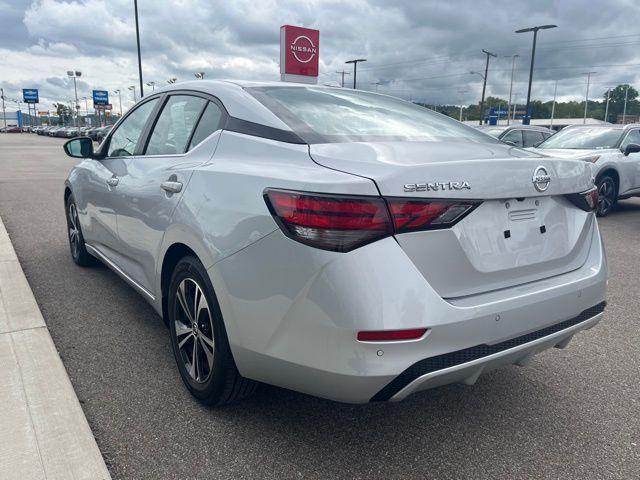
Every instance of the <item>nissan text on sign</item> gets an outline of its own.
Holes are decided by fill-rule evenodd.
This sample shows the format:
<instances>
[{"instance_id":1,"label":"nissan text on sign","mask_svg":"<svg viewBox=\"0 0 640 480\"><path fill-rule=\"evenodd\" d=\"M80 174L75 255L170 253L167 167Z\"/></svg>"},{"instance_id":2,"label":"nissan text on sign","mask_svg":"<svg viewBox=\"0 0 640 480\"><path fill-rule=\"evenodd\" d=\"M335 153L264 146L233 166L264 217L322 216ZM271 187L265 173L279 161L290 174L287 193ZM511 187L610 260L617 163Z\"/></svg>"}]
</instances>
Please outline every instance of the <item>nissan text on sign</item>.
<instances>
[{"instance_id":1,"label":"nissan text on sign","mask_svg":"<svg viewBox=\"0 0 640 480\"><path fill-rule=\"evenodd\" d=\"M284 81L316 84L319 70L319 30L310 29L306 28L288 25L283 25L280 30L280 62L281 80Z\"/></svg>"}]
</instances>

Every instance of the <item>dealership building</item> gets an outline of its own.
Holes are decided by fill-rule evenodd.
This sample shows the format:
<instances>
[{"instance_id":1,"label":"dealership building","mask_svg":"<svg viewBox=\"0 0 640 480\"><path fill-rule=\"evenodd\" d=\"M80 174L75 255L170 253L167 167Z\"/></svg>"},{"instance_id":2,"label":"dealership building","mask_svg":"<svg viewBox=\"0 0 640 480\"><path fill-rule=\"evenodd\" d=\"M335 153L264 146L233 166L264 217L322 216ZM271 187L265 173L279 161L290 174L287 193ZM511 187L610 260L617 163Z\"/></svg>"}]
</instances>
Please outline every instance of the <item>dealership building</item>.
<instances>
[{"instance_id":1,"label":"dealership building","mask_svg":"<svg viewBox=\"0 0 640 480\"><path fill-rule=\"evenodd\" d=\"M0 128L2 128L6 125L7 126L15 126L22 127L24 118L22 112L19 110L15 111L10 111L0 112Z\"/></svg>"}]
</instances>

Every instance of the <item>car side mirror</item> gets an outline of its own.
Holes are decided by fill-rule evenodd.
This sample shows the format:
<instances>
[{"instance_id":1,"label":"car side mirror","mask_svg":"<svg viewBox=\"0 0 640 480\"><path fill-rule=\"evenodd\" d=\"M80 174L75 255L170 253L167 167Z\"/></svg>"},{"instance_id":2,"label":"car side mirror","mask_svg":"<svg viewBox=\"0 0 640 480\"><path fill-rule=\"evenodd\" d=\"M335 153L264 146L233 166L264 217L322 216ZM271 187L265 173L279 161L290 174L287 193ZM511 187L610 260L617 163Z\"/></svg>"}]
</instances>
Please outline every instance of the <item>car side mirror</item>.
<instances>
[{"instance_id":1,"label":"car side mirror","mask_svg":"<svg viewBox=\"0 0 640 480\"><path fill-rule=\"evenodd\" d=\"M79 137L70 140L66 142L63 146L65 153L69 156L75 158L94 158L93 141L88 137Z\"/></svg>"},{"instance_id":2,"label":"car side mirror","mask_svg":"<svg viewBox=\"0 0 640 480\"><path fill-rule=\"evenodd\" d=\"M632 153L635 153L640 152L640 145L632 143L630 143L624 148L623 152L625 156L627 156Z\"/></svg>"},{"instance_id":3,"label":"car side mirror","mask_svg":"<svg viewBox=\"0 0 640 480\"><path fill-rule=\"evenodd\" d=\"M511 146L516 147L517 147L517 144L514 142L510 140L506 140L502 142L504 143Z\"/></svg>"}]
</instances>

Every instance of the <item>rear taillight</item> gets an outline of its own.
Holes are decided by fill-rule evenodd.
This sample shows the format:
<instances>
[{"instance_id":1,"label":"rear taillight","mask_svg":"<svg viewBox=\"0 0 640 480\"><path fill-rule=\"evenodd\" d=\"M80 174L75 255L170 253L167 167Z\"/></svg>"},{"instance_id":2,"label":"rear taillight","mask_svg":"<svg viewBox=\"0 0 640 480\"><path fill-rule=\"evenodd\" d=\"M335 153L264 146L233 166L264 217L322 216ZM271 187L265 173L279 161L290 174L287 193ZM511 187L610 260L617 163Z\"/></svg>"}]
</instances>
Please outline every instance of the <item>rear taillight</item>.
<instances>
[{"instance_id":1,"label":"rear taillight","mask_svg":"<svg viewBox=\"0 0 640 480\"><path fill-rule=\"evenodd\" d=\"M392 228L384 200L379 197L365 197L330 195L267 189L265 193L265 200L272 214L286 235L302 243L323 249L342 252L346 252L363 245L392 234Z\"/></svg>"},{"instance_id":2,"label":"rear taillight","mask_svg":"<svg viewBox=\"0 0 640 480\"><path fill-rule=\"evenodd\" d=\"M585 211L592 211L596 210L598 203L599 196L597 187L593 187L593 188L585 192L577 193L566 195L566 198L570 201L575 205Z\"/></svg>"},{"instance_id":3,"label":"rear taillight","mask_svg":"<svg viewBox=\"0 0 640 480\"><path fill-rule=\"evenodd\" d=\"M481 202L465 201L447 201L395 198L384 199L380 197L319 194L284 190L266 189L264 195L268 208L285 234L291 238L305 244L327 250L346 252L366 244L394 234L422 230L449 228L478 206Z\"/></svg>"},{"instance_id":4,"label":"rear taillight","mask_svg":"<svg viewBox=\"0 0 640 480\"><path fill-rule=\"evenodd\" d=\"M416 329L394 330L368 331L361 331L357 333L357 340L365 342L380 342L401 341L416 340L422 338L428 330L427 328L414 328Z\"/></svg>"},{"instance_id":5,"label":"rear taillight","mask_svg":"<svg viewBox=\"0 0 640 480\"><path fill-rule=\"evenodd\" d=\"M461 201L447 201L395 198L389 198L387 201L393 222L395 233L401 233L422 230L426 230L448 228L455 224L479 205L479 202Z\"/></svg>"}]
</instances>

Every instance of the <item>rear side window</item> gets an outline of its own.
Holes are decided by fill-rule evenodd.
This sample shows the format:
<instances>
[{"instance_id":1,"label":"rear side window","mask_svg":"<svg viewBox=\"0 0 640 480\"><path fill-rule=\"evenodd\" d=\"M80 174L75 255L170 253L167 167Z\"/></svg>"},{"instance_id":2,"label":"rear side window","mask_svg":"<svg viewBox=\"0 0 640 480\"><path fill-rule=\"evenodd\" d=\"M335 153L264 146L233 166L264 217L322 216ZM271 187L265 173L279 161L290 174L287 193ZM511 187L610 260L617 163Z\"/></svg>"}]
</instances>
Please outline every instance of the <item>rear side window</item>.
<instances>
[{"instance_id":1,"label":"rear side window","mask_svg":"<svg viewBox=\"0 0 640 480\"><path fill-rule=\"evenodd\" d=\"M222 112L219 106L213 102L209 102L195 130L189 146L189 150L193 148L200 143L219 128L222 116Z\"/></svg>"},{"instance_id":2,"label":"rear side window","mask_svg":"<svg viewBox=\"0 0 640 480\"><path fill-rule=\"evenodd\" d=\"M522 130L512 130L505 135L500 139L504 142L509 142L518 147L522 147L523 143Z\"/></svg>"},{"instance_id":3,"label":"rear side window","mask_svg":"<svg viewBox=\"0 0 640 480\"><path fill-rule=\"evenodd\" d=\"M186 152L188 143L197 121L207 101L200 97L185 95L172 95L166 102L151 134L145 153L147 155L161 155L180 154Z\"/></svg>"},{"instance_id":4,"label":"rear side window","mask_svg":"<svg viewBox=\"0 0 640 480\"><path fill-rule=\"evenodd\" d=\"M532 147L536 145L544 140L542 133L538 131L529 130L525 130L522 132L524 139L523 143L524 147Z\"/></svg>"}]
</instances>

